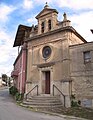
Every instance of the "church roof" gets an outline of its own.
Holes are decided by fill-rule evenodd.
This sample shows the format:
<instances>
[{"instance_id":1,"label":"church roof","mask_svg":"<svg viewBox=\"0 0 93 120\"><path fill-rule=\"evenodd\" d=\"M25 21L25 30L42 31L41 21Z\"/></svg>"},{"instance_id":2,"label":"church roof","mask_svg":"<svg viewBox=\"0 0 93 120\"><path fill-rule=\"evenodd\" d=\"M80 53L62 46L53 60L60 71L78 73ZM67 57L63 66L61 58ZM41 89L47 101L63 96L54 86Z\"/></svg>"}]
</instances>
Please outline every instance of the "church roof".
<instances>
[{"instance_id":1,"label":"church roof","mask_svg":"<svg viewBox=\"0 0 93 120\"><path fill-rule=\"evenodd\" d=\"M25 35L25 31L27 30L31 30L31 27L30 27L23 25L19 25L18 28L15 39L13 47L19 46L23 44L23 42Z\"/></svg>"},{"instance_id":2,"label":"church roof","mask_svg":"<svg viewBox=\"0 0 93 120\"><path fill-rule=\"evenodd\" d=\"M92 35L93 33L93 29L91 29Z\"/></svg>"},{"instance_id":3,"label":"church roof","mask_svg":"<svg viewBox=\"0 0 93 120\"><path fill-rule=\"evenodd\" d=\"M50 13L56 12L58 15L58 11L55 9L50 8L47 4L46 2L46 5L45 5L43 10L36 16L36 19L38 19L38 18Z\"/></svg>"}]
</instances>

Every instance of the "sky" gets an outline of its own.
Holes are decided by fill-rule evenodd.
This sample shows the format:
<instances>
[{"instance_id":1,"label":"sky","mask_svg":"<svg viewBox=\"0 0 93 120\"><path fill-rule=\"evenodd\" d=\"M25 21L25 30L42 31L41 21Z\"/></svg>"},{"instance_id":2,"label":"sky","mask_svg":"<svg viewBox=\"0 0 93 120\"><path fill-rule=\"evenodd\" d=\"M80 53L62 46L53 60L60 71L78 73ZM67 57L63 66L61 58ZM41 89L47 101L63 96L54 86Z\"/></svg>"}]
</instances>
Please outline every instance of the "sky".
<instances>
[{"instance_id":1,"label":"sky","mask_svg":"<svg viewBox=\"0 0 93 120\"><path fill-rule=\"evenodd\" d=\"M93 0L0 0L0 56L0 76L3 74L7 74L9 77L13 68L13 64L16 58L18 53L17 52L18 48L17 47L13 47L13 45L15 38L17 30L19 24L27 25L28 26L32 26L32 24L37 24L37 19L36 21L35 17L44 7L46 2L48 2L49 7L55 9L59 12L58 16L58 20L61 21L63 20L63 13L66 12L68 20L72 21L71 22L71 25L75 28L77 32L85 38L88 42L93 41L93 35L90 30L91 29L93 29Z\"/></svg>"}]
</instances>

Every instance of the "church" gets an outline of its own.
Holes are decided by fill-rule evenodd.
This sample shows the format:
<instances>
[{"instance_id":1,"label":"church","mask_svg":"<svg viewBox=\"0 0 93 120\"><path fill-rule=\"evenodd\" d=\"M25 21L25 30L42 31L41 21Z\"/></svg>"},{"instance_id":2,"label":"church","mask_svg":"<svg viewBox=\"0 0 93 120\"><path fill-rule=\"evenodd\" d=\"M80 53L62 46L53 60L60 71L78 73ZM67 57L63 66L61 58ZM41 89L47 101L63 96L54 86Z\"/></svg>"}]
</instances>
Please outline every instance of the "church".
<instances>
[{"instance_id":1,"label":"church","mask_svg":"<svg viewBox=\"0 0 93 120\"><path fill-rule=\"evenodd\" d=\"M60 96L62 102L66 107L70 107L71 105L71 96L73 96L74 95L76 100L81 102L82 106L86 106L93 107L93 42L87 42L71 25L71 21L67 19L67 16L65 12L63 15L63 20L61 21L58 20L58 11L55 9L49 7L47 3L46 4L43 9L36 17L37 21L37 25L27 26L23 25L19 25L18 28L15 39L13 47L18 47L18 55L14 63L14 69L11 74L14 80L14 85L16 86L20 93L24 93L26 96L30 94L30 92L32 96L39 95L56 95Z\"/></svg>"}]
</instances>

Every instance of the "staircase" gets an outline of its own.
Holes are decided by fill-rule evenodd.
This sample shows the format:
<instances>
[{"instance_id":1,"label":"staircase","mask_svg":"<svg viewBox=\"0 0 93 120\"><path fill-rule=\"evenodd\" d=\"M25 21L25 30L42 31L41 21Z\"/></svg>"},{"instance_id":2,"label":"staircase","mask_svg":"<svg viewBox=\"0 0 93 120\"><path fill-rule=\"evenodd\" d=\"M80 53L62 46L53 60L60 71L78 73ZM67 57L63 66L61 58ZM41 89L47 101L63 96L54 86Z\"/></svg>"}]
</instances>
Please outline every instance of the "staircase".
<instances>
[{"instance_id":1,"label":"staircase","mask_svg":"<svg viewBox=\"0 0 93 120\"><path fill-rule=\"evenodd\" d=\"M44 95L34 96L26 99L25 101L24 99L22 106L28 107L33 109L36 110L46 111L57 112L55 111L59 112L57 111L61 112L59 111L61 110L63 106L60 100L59 96L55 96L47 95L46 94Z\"/></svg>"}]
</instances>

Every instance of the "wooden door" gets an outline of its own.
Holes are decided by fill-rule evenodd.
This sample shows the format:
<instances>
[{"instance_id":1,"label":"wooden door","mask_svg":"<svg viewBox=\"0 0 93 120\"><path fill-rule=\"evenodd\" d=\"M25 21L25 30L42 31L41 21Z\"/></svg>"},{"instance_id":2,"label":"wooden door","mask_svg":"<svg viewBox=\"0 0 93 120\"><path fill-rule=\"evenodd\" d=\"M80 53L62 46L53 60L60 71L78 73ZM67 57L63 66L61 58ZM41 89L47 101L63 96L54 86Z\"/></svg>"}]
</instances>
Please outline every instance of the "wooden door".
<instances>
[{"instance_id":1,"label":"wooden door","mask_svg":"<svg viewBox=\"0 0 93 120\"><path fill-rule=\"evenodd\" d=\"M46 71L45 74L45 94L50 94L50 71Z\"/></svg>"}]
</instances>

